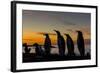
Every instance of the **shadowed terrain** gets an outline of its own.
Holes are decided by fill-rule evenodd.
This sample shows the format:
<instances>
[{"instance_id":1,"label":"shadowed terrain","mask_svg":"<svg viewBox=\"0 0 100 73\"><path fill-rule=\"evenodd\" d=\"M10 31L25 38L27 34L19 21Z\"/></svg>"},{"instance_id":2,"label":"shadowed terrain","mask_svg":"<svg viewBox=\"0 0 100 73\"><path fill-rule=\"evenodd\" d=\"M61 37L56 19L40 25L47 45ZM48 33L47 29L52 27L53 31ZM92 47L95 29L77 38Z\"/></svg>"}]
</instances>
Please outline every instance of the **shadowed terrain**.
<instances>
[{"instance_id":1,"label":"shadowed terrain","mask_svg":"<svg viewBox=\"0 0 100 73\"><path fill-rule=\"evenodd\" d=\"M88 53L87 55L82 57L80 56L70 56L64 55L66 56L61 56L57 54L51 54L47 56L46 55L40 56L37 55L33 53L27 54L23 53L23 60L24 64L26 62L39 62L52 61L62 61L67 60L65 61L70 60L84 60L91 59L90 55Z\"/></svg>"}]
</instances>

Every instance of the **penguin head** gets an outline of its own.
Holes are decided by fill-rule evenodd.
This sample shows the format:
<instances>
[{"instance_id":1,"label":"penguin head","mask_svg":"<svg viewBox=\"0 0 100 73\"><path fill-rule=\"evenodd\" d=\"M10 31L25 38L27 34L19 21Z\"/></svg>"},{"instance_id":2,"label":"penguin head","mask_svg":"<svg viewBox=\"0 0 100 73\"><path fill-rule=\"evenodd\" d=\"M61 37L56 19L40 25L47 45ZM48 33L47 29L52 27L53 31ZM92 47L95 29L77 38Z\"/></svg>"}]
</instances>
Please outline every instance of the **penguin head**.
<instances>
[{"instance_id":1,"label":"penguin head","mask_svg":"<svg viewBox=\"0 0 100 73\"><path fill-rule=\"evenodd\" d=\"M68 38L69 34L68 34L63 34L66 35Z\"/></svg>"},{"instance_id":2,"label":"penguin head","mask_svg":"<svg viewBox=\"0 0 100 73\"><path fill-rule=\"evenodd\" d=\"M68 34L63 34L68 38L71 36Z\"/></svg>"},{"instance_id":3,"label":"penguin head","mask_svg":"<svg viewBox=\"0 0 100 73\"><path fill-rule=\"evenodd\" d=\"M60 32L56 30L54 30L59 36L60 34Z\"/></svg>"},{"instance_id":4,"label":"penguin head","mask_svg":"<svg viewBox=\"0 0 100 73\"><path fill-rule=\"evenodd\" d=\"M48 37L50 36L46 33L42 35L44 35L44 36Z\"/></svg>"},{"instance_id":5,"label":"penguin head","mask_svg":"<svg viewBox=\"0 0 100 73\"><path fill-rule=\"evenodd\" d=\"M75 32L78 32L78 34L82 35L82 32L78 30Z\"/></svg>"}]
</instances>

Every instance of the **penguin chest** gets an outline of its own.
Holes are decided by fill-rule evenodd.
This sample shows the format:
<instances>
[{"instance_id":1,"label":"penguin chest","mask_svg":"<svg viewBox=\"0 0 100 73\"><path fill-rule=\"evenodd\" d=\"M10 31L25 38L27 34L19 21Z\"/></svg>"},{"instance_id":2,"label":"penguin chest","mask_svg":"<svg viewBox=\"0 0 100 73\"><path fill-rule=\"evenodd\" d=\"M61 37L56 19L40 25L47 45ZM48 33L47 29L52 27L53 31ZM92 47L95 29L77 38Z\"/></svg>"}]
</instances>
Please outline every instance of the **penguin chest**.
<instances>
[{"instance_id":1,"label":"penguin chest","mask_svg":"<svg viewBox=\"0 0 100 73\"><path fill-rule=\"evenodd\" d=\"M83 37L78 37L77 42L78 46L82 47L80 46L84 45L84 42Z\"/></svg>"},{"instance_id":2,"label":"penguin chest","mask_svg":"<svg viewBox=\"0 0 100 73\"><path fill-rule=\"evenodd\" d=\"M63 39L62 38L58 38L58 47L63 49L64 47L65 49L65 44Z\"/></svg>"},{"instance_id":3,"label":"penguin chest","mask_svg":"<svg viewBox=\"0 0 100 73\"><path fill-rule=\"evenodd\" d=\"M50 47L51 46L51 42L49 38L48 37L45 41L45 44L43 44L47 47Z\"/></svg>"}]
</instances>

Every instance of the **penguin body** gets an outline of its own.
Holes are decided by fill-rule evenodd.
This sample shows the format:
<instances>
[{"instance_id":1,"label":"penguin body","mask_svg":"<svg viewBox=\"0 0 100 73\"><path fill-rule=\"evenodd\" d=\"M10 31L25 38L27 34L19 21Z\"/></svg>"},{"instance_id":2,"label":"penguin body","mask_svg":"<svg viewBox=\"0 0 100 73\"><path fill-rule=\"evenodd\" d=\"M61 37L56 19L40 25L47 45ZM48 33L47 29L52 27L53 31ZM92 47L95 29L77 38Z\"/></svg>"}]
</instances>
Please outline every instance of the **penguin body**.
<instances>
[{"instance_id":1,"label":"penguin body","mask_svg":"<svg viewBox=\"0 0 100 73\"><path fill-rule=\"evenodd\" d=\"M70 34L65 34L67 38L66 41L67 46L68 50L68 55L71 56L75 55L74 52L74 43L72 39L69 35Z\"/></svg>"},{"instance_id":2,"label":"penguin body","mask_svg":"<svg viewBox=\"0 0 100 73\"><path fill-rule=\"evenodd\" d=\"M79 50L81 56L84 56L85 54L85 47L83 35L81 31L76 31L78 32L77 41L78 50Z\"/></svg>"},{"instance_id":3,"label":"penguin body","mask_svg":"<svg viewBox=\"0 0 100 73\"><path fill-rule=\"evenodd\" d=\"M60 56L64 56L65 54L65 41L63 37L60 33L59 31L54 30L57 34L57 41L59 52Z\"/></svg>"},{"instance_id":4,"label":"penguin body","mask_svg":"<svg viewBox=\"0 0 100 73\"><path fill-rule=\"evenodd\" d=\"M45 37L44 45L45 53L46 55L50 55L51 47L51 41L48 34L43 34L47 37Z\"/></svg>"}]
</instances>

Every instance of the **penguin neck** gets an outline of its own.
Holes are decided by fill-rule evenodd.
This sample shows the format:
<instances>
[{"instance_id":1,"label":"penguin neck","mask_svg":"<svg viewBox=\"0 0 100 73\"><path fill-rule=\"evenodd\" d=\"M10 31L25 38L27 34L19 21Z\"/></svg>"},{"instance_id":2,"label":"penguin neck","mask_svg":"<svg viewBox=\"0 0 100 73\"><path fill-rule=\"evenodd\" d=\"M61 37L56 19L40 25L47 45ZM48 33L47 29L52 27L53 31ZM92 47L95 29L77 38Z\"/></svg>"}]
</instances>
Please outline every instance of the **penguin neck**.
<instances>
[{"instance_id":1,"label":"penguin neck","mask_svg":"<svg viewBox=\"0 0 100 73\"><path fill-rule=\"evenodd\" d=\"M67 38L70 38L68 35Z\"/></svg>"},{"instance_id":2,"label":"penguin neck","mask_svg":"<svg viewBox=\"0 0 100 73\"><path fill-rule=\"evenodd\" d=\"M46 38L49 38L49 36L46 36Z\"/></svg>"},{"instance_id":3,"label":"penguin neck","mask_svg":"<svg viewBox=\"0 0 100 73\"><path fill-rule=\"evenodd\" d=\"M82 37L84 36L80 33L79 32L78 37Z\"/></svg>"},{"instance_id":4,"label":"penguin neck","mask_svg":"<svg viewBox=\"0 0 100 73\"><path fill-rule=\"evenodd\" d=\"M59 33L56 34L61 36L61 34Z\"/></svg>"},{"instance_id":5,"label":"penguin neck","mask_svg":"<svg viewBox=\"0 0 100 73\"><path fill-rule=\"evenodd\" d=\"M58 35L58 38L63 37L60 35Z\"/></svg>"}]
</instances>

